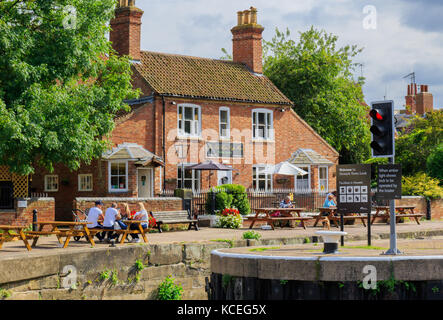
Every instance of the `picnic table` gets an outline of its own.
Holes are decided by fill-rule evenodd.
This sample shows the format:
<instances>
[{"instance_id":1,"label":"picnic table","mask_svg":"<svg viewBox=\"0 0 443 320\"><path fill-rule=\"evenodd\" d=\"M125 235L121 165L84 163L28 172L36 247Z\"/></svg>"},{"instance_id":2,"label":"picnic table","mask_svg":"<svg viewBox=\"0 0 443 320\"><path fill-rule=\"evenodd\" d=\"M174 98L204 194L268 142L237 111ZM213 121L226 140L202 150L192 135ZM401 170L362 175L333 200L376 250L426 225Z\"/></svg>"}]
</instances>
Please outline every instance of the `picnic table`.
<instances>
[{"instance_id":1,"label":"picnic table","mask_svg":"<svg viewBox=\"0 0 443 320\"><path fill-rule=\"evenodd\" d=\"M333 222L336 227L339 227L339 222L341 218L341 217L337 215L337 207L322 207L318 208L319 212L321 213L315 217L316 219L314 225L315 228L320 219L326 217L328 220ZM361 220L363 225L366 227L366 225L365 221L366 217L358 214L354 215L343 216L344 221L349 220L354 220L359 219Z\"/></svg>"},{"instance_id":2,"label":"picnic table","mask_svg":"<svg viewBox=\"0 0 443 320\"><path fill-rule=\"evenodd\" d=\"M59 242L65 248L67 247L70 241L71 237L78 236L80 237L85 236L93 247L95 244L93 237L95 233L90 231L87 226L88 222L49 221L41 221L37 223L38 227L38 231L26 231L25 234L27 238L33 238L32 248L36 246L40 236L56 235ZM46 225L51 227L50 231L42 231ZM63 243L62 238L66 238ZM68 228L61 228L66 227Z\"/></svg>"},{"instance_id":3,"label":"picnic table","mask_svg":"<svg viewBox=\"0 0 443 320\"><path fill-rule=\"evenodd\" d=\"M302 228L306 229L304 222L308 220L314 219L310 217L301 217L301 213L307 209L301 208L254 208L255 216L251 218L252 221L250 227L251 230L256 221L266 221L271 227L274 231L274 221L300 221ZM277 217L273 217L272 215L277 212L281 212L281 216ZM292 215L295 212L297 216ZM265 216L260 217L260 214Z\"/></svg>"},{"instance_id":4,"label":"picnic table","mask_svg":"<svg viewBox=\"0 0 443 320\"><path fill-rule=\"evenodd\" d=\"M121 241L120 239L120 244L124 244L124 242L126 239L128 234L140 234L142 237L145 243L149 243L145 234L146 233L142 226L142 224L149 224L149 222L148 221L136 220L123 220L122 222L127 225L127 226L126 230L115 230L118 234L123 234ZM135 230L131 230L131 226L132 224L136 224L137 225L137 229Z\"/></svg>"},{"instance_id":5,"label":"picnic table","mask_svg":"<svg viewBox=\"0 0 443 320\"><path fill-rule=\"evenodd\" d=\"M23 241L28 251L31 251L32 249L27 240L27 238L25 233L23 230L27 227L23 226L16 226L4 225L0 225L0 229L3 233L0 233L0 248L1 250L3 244L7 239L16 237L17 236ZM15 234L11 234L10 231L15 231Z\"/></svg>"},{"instance_id":6,"label":"picnic table","mask_svg":"<svg viewBox=\"0 0 443 320\"><path fill-rule=\"evenodd\" d=\"M398 223L399 219L403 218L408 217L414 218L418 225L420 225L419 218L420 218L426 215L420 213L416 213L414 212L415 208L415 206L395 206L396 216L396 223ZM387 219L387 223L389 223L390 219L390 207L388 206L376 206L373 208L377 211L376 212L371 221L371 224L373 224L376 218L383 218Z\"/></svg>"}]
</instances>

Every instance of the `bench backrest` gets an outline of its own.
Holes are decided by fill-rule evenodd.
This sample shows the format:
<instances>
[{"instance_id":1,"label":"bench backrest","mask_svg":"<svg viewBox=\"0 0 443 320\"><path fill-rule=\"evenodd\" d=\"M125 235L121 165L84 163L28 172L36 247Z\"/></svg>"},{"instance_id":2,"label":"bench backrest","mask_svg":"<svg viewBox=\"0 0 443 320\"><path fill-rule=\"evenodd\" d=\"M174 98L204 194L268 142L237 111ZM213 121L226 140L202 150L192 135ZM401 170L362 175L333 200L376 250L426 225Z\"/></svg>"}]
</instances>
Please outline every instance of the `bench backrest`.
<instances>
[{"instance_id":1,"label":"bench backrest","mask_svg":"<svg viewBox=\"0 0 443 320\"><path fill-rule=\"evenodd\" d=\"M163 221L168 221L183 220L190 219L190 215L188 211L184 210L179 210L181 211L165 211L151 212L151 213L156 220Z\"/></svg>"}]
</instances>

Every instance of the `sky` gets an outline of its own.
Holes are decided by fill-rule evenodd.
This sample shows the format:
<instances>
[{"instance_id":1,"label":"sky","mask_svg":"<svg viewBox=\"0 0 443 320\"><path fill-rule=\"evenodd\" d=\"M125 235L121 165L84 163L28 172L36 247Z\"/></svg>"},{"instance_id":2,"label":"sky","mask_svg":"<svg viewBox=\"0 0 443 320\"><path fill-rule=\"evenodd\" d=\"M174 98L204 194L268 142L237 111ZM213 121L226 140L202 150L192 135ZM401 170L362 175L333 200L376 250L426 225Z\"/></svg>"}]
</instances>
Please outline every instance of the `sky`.
<instances>
[{"instance_id":1,"label":"sky","mask_svg":"<svg viewBox=\"0 0 443 320\"><path fill-rule=\"evenodd\" d=\"M312 26L338 36L340 46L348 45L356 45L364 51L354 58L354 62L361 64L355 75L356 80L362 71L367 83L363 87L366 102L385 100L394 100L396 109L404 109L407 87L412 78L403 78L414 71L416 75L416 83L429 85L429 90L434 96L434 108L443 108L443 18L443 1L435 0L273 0L137 0L136 5L144 11L142 22L142 50L178 54L219 59L224 55L220 49L225 47L228 52L232 52L232 35L230 31L237 23L237 12L245 10L253 6L258 9L258 23L264 27L263 38L271 41L277 27L280 30L290 29L292 39L297 41L299 32L306 31Z\"/></svg>"}]
</instances>

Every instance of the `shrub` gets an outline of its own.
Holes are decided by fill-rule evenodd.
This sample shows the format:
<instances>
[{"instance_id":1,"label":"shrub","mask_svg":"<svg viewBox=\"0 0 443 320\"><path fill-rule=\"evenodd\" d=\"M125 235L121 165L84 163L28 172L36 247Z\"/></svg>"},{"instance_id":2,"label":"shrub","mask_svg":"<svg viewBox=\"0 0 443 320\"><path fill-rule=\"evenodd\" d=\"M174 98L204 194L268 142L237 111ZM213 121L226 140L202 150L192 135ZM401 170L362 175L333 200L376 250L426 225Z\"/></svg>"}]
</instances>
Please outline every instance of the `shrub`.
<instances>
[{"instance_id":1,"label":"shrub","mask_svg":"<svg viewBox=\"0 0 443 320\"><path fill-rule=\"evenodd\" d=\"M442 143L436 147L432 152L428 158L427 161L427 174L432 177L438 179L441 186L443 183L443 143Z\"/></svg>"},{"instance_id":2,"label":"shrub","mask_svg":"<svg viewBox=\"0 0 443 320\"><path fill-rule=\"evenodd\" d=\"M232 207L238 209L241 215L245 215L249 214L251 210L245 186L232 184L228 184L212 188L216 194L216 206L215 210L221 210ZM209 192L206 203L206 211L209 212L211 211L211 206L212 192Z\"/></svg>"},{"instance_id":3,"label":"shrub","mask_svg":"<svg viewBox=\"0 0 443 320\"><path fill-rule=\"evenodd\" d=\"M180 300L182 299L183 289L181 285L178 285L174 283L175 278L174 280L170 274L160 285L158 289L157 296L157 300Z\"/></svg>"},{"instance_id":4,"label":"shrub","mask_svg":"<svg viewBox=\"0 0 443 320\"><path fill-rule=\"evenodd\" d=\"M222 211L222 212L216 225L217 228L224 228L237 229L242 226L243 222L242 218L238 210L236 209L231 208L227 208Z\"/></svg>"},{"instance_id":5,"label":"shrub","mask_svg":"<svg viewBox=\"0 0 443 320\"><path fill-rule=\"evenodd\" d=\"M403 177L402 192L403 195L411 195L422 196L428 199L435 199L443 197L443 188L439 186L439 180L431 178L427 174L423 173L419 173L415 175L410 177Z\"/></svg>"},{"instance_id":6,"label":"shrub","mask_svg":"<svg viewBox=\"0 0 443 320\"><path fill-rule=\"evenodd\" d=\"M243 239L252 239L259 240L261 238L261 234L258 233L254 231L248 231L243 233Z\"/></svg>"}]
</instances>

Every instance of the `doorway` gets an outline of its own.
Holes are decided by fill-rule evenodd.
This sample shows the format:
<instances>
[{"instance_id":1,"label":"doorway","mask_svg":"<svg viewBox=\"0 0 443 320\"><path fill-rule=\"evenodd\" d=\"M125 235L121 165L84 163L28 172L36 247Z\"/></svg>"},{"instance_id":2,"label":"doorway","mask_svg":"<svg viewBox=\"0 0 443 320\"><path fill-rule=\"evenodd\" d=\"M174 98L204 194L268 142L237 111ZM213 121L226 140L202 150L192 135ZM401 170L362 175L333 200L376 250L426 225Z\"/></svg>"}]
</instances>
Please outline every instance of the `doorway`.
<instances>
[{"instance_id":1,"label":"doorway","mask_svg":"<svg viewBox=\"0 0 443 320\"><path fill-rule=\"evenodd\" d=\"M138 176L138 197L141 198L146 198L153 197L153 169L149 168L147 169L139 169L137 170Z\"/></svg>"}]
</instances>

